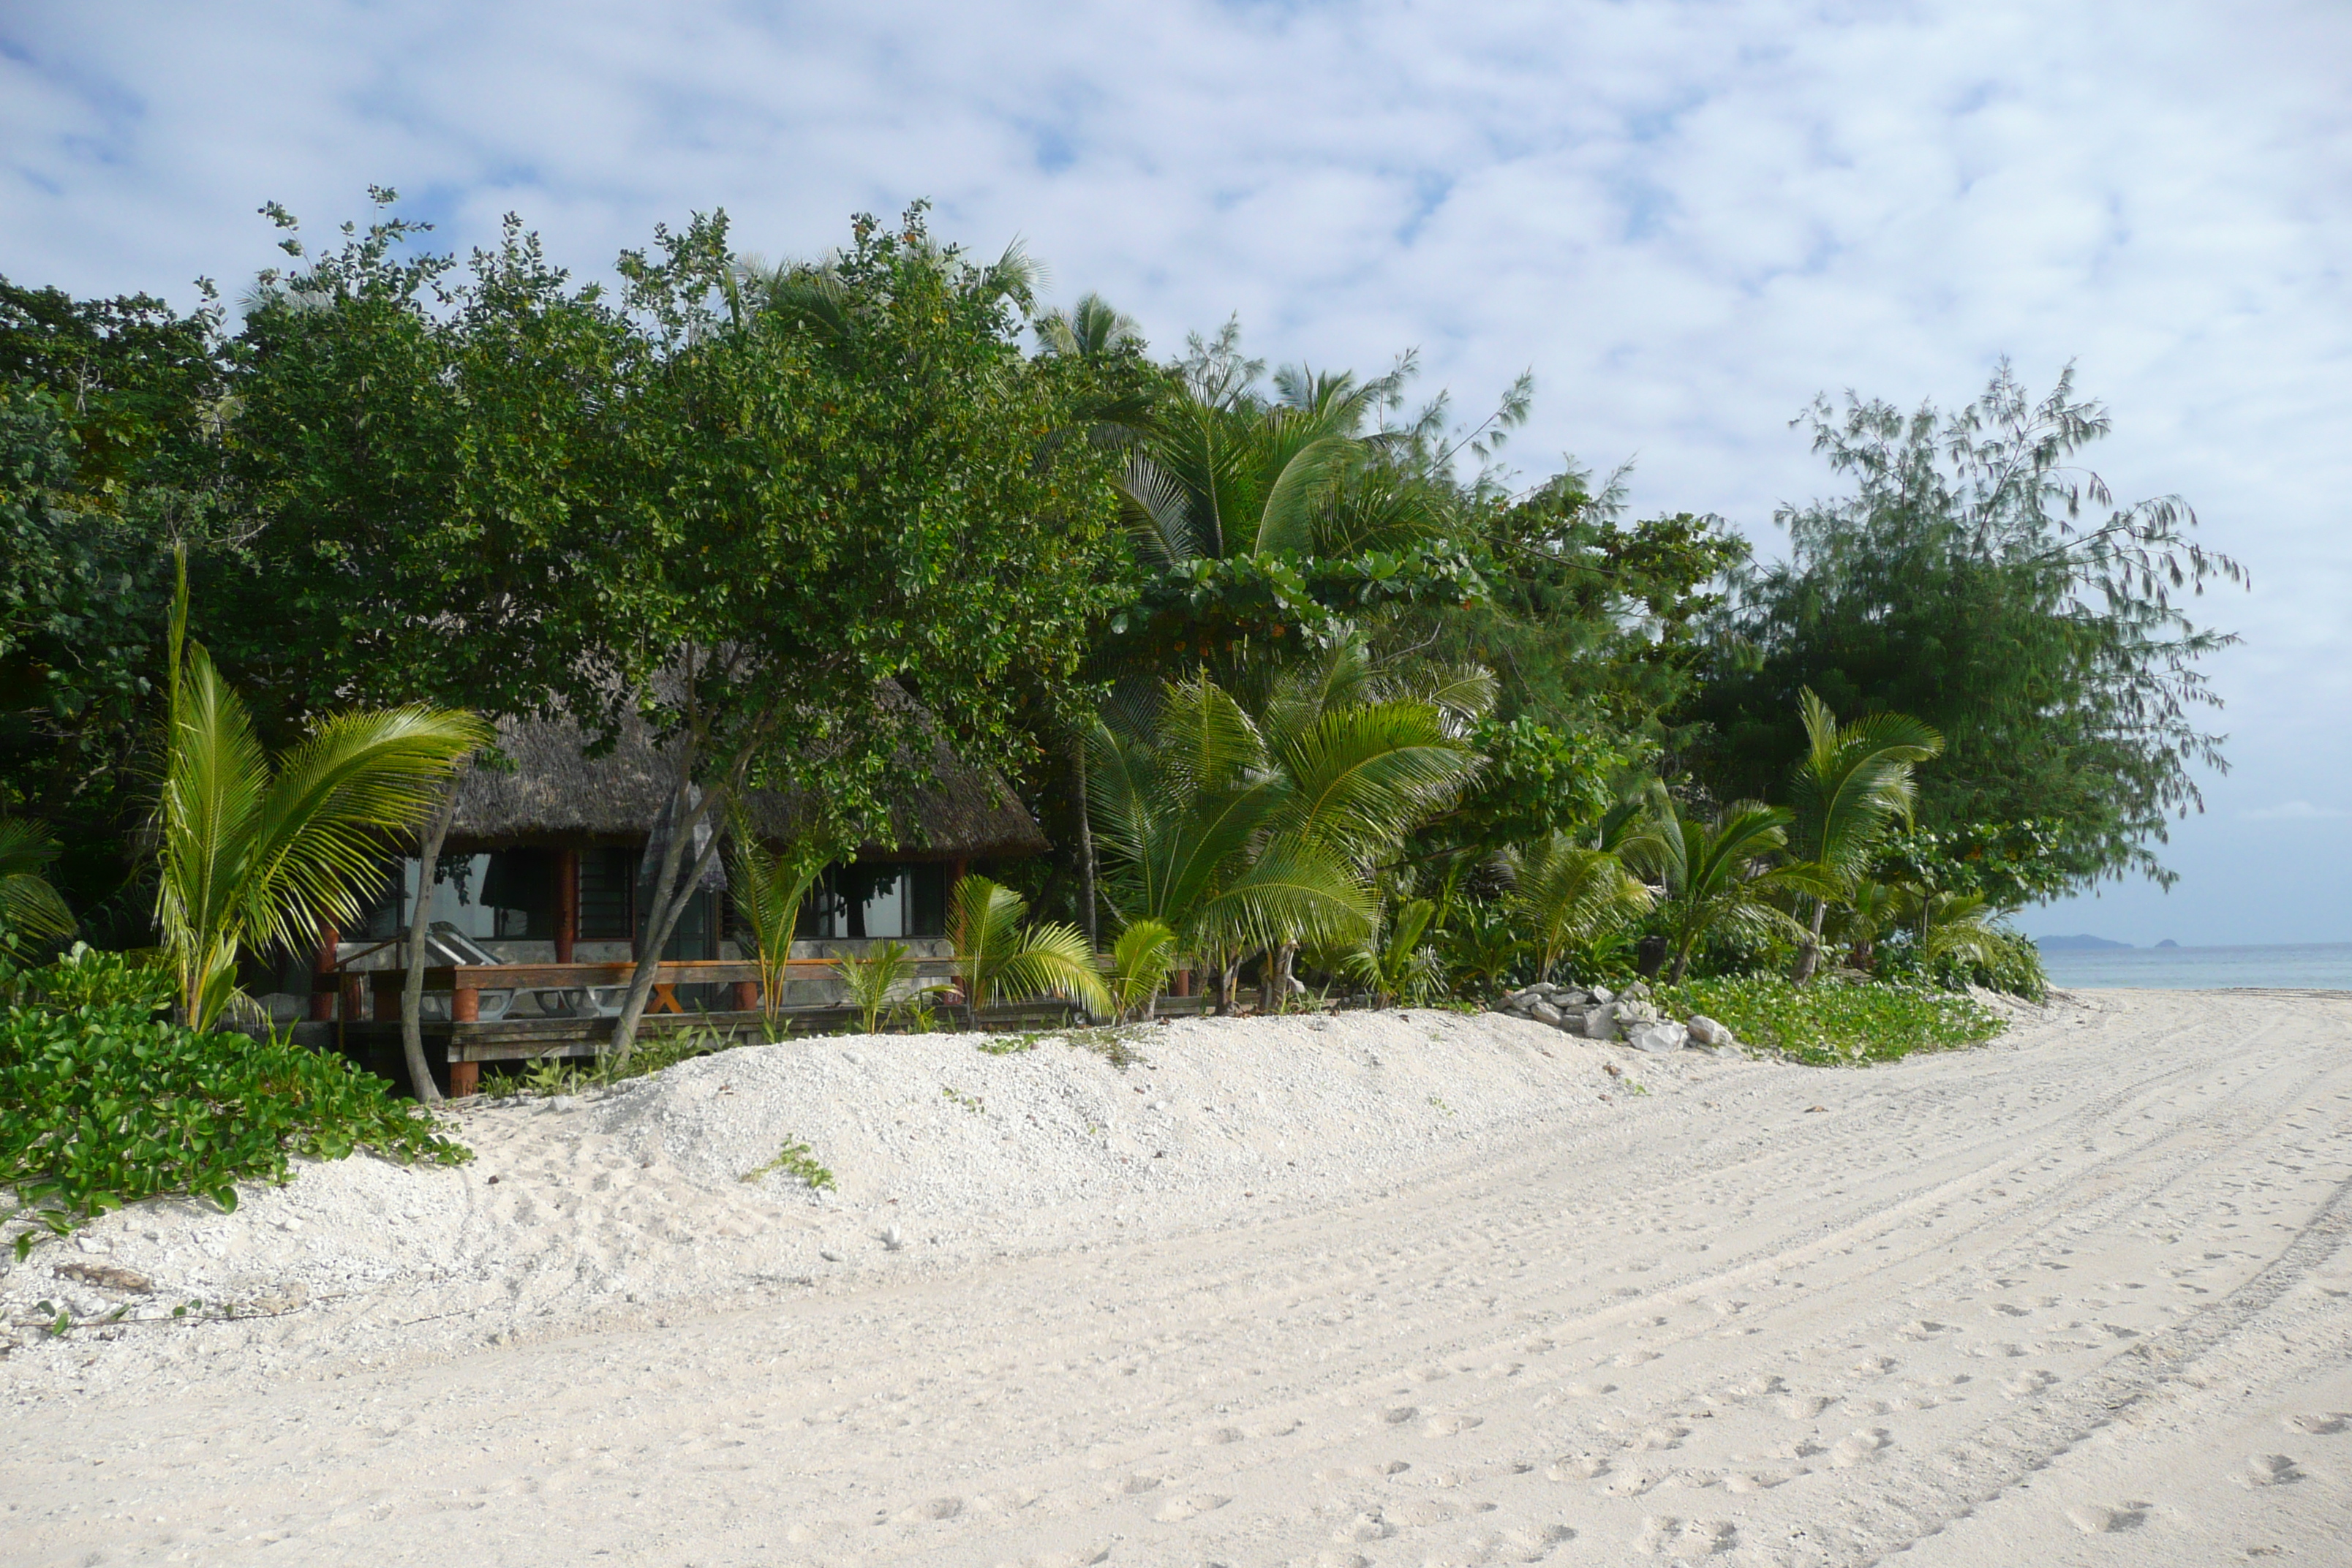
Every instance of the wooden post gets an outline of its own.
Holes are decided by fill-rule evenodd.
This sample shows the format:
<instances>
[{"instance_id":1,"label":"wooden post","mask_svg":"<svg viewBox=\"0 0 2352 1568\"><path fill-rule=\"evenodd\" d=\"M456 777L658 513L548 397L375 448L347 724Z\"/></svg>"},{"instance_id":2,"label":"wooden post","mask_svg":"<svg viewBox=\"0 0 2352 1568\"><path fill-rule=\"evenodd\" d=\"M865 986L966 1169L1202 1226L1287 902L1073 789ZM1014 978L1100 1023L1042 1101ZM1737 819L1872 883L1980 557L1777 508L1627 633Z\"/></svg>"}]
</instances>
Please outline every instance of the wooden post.
<instances>
[{"instance_id":1,"label":"wooden post","mask_svg":"<svg viewBox=\"0 0 2352 1568\"><path fill-rule=\"evenodd\" d=\"M1178 997L1189 997L1192 994L1192 970L1188 967L1181 967L1173 972L1171 994Z\"/></svg>"},{"instance_id":2,"label":"wooden post","mask_svg":"<svg viewBox=\"0 0 2352 1568\"><path fill-rule=\"evenodd\" d=\"M555 961L561 963L572 963L578 930L580 858L578 848L567 847L559 851L557 857Z\"/></svg>"},{"instance_id":3,"label":"wooden post","mask_svg":"<svg viewBox=\"0 0 2352 1568\"><path fill-rule=\"evenodd\" d=\"M760 1007L760 984L756 981L737 981L732 984L732 1009L739 1012L757 1011Z\"/></svg>"},{"instance_id":4,"label":"wooden post","mask_svg":"<svg viewBox=\"0 0 2352 1568\"><path fill-rule=\"evenodd\" d=\"M337 960L340 934L334 925L322 921L320 930L320 944L314 956L313 971L314 976L310 1005L310 1016L313 1021L331 1021L335 1016L335 994L333 986L326 983L326 978L333 973Z\"/></svg>"},{"instance_id":5,"label":"wooden post","mask_svg":"<svg viewBox=\"0 0 2352 1568\"><path fill-rule=\"evenodd\" d=\"M346 1023L361 1020L364 1009L365 983L362 976L357 973L345 973L340 981L340 1016Z\"/></svg>"},{"instance_id":6,"label":"wooden post","mask_svg":"<svg viewBox=\"0 0 2352 1568\"><path fill-rule=\"evenodd\" d=\"M478 1018L478 989L460 986L453 991L450 1012L453 1025L451 1045L453 1056L448 1063L449 1094L454 1099L475 1094L478 1089L479 1063L454 1059L454 1050L457 1044L456 1025L477 1022Z\"/></svg>"}]
</instances>

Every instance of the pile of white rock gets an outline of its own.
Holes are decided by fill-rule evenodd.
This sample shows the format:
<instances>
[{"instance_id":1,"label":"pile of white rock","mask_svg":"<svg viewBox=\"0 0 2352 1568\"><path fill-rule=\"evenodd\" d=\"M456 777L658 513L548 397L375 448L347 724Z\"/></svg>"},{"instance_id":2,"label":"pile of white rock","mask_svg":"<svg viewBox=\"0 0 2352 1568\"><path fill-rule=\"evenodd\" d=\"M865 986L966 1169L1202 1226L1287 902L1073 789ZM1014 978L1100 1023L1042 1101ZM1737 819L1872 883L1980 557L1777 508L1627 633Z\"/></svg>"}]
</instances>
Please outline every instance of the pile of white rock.
<instances>
[{"instance_id":1,"label":"pile of white rock","mask_svg":"<svg viewBox=\"0 0 2352 1568\"><path fill-rule=\"evenodd\" d=\"M1739 1053L1739 1045L1729 1027L1700 1014L1680 1023L1662 1016L1647 986L1638 980L1617 993L1600 986L1586 988L1539 983L1507 996L1495 1005L1495 1010L1548 1024L1563 1031L1599 1040L1622 1040L1643 1051L1661 1054L1680 1050L1687 1045L1712 1048L1719 1054Z\"/></svg>"}]
</instances>

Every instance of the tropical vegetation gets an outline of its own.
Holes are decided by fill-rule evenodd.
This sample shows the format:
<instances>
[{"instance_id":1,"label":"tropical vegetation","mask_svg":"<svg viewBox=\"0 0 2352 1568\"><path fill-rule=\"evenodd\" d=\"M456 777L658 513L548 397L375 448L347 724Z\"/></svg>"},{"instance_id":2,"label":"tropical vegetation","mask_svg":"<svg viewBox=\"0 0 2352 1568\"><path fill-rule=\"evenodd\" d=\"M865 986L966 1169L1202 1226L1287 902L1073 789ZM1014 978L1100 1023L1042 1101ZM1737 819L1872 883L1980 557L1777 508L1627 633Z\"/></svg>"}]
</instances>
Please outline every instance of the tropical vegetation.
<instances>
[{"instance_id":1,"label":"tropical vegetation","mask_svg":"<svg viewBox=\"0 0 2352 1568\"><path fill-rule=\"evenodd\" d=\"M1629 512L1624 475L1507 465L1535 391L1524 376L1478 416L1418 394L1411 353L1377 374L1264 363L1232 321L1157 359L1135 321L1096 294L1052 310L1019 249L982 258L933 236L926 211L854 221L838 253L771 264L740 250L724 214L698 215L618 258L611 283L577 279L518 224L461 263L377 190L374 217L316 254L291 214L267 208L284 257L236 300L88 299L0 280L0 947L28 974L77 935L105 951L160 950L174 1017L104 1023L105 1037L217 1052L246 982L346 917L391 843L437 854L461 765L494 765L497 721L564 714L597 746L642 725L671 764L662 854L641 893L646 932L614 1046L625 1065L664 942L721 858L772 1023L803 896L828 858L898 833L890 802L939 746L1003 774L1048 831L1052 854L980 868L951 889L949 924L963 1013L1053 995L1105 1018L1148 1017L1178 987L1222 1009L1494 997L1537 981L1654 981L1799 1055L1843 1056L1874 1007L1911 1008L1948 1044L1978 1026L1949 997L1971 984L2036 994L2040 968L2010 919L2036 901L2126 874L2165 879L2163 831L2221 757L2201 661L2231 638L2189 616L2198 593L2243 578L2175 496L2121 506L2082 457L2109 424L2066 372L2038 399L2005 367L1962 409L1818 403L1810 427L1838 492L1780 512L1789 549L1767 563L1720 518ZM847 969L869 1029L909 1001L902 958ZM759 843L739 808L770 787L809 805L799 841ZM55 1033L83 1013L26 1002L21 1029Z\"/></svg>"}]
</instances>

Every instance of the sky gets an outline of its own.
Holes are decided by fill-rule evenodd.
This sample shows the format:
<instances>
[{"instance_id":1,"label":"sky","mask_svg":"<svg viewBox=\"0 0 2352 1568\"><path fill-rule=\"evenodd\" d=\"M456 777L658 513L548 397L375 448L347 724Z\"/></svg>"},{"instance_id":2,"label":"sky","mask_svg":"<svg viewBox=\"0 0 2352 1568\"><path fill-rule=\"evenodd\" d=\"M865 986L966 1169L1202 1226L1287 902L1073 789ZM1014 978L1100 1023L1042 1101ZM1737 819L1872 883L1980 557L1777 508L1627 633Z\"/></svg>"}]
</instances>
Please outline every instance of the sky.
<instances>
[{"instance_id":1,"label":"sky","mask_svg":"<svg viewBox=\"0 0 2352 1568\"><path fill-rule=\"evenodd\" d=\"M1573 457L1602 470L1631 460L1633 512L1716 511L1773 552L1775 509L1834 489L1792 420L1819 392L1964 404L2005 354L2037 391L2070 362L2116 424L2089 458L2122 500L2179 493L2254 585L2207 595L2198 617L2245 639L2209 663L2232 769L2202 778L2207 810L2173 826L2170 892L2137 881L2026 914L2028 930L2192 944L2352 939L2352 5L2323 3L1607 4L726 4L150 3L0 1L0 274L88 294L144 289L193 304L200 274L231 296L277 257L259 204L282 201L321 237L383 184L462 250L515 212L577 273L599 276L660 223L723 206L747 250L811 257L844 241L851 214L932 201L935 232L991 254L1016 237L1048 266L1054 300L1097 289L1139 321L1160 353L1238 313L1249 350L1274 362L1381 371L1404 348L1468 411L1532 369L1538 403L1507 455L1530 481Z\"/></svg>"}]
</instances>

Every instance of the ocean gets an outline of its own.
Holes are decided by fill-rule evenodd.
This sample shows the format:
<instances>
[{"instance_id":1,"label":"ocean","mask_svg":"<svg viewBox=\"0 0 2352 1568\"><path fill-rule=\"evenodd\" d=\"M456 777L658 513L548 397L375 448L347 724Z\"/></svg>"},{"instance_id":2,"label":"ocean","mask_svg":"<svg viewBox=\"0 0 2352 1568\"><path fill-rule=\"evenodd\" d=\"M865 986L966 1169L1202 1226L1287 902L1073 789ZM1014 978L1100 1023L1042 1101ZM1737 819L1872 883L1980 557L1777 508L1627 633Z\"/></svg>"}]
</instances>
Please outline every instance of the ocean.
<instances>
[{"instance_id":1,"label":"ocean","mask_svg":"<svg viewBox=\"0 0 2352 1568\"><path fill-rule=\"evenodd\" d=\"M2237 987L2352 989L2352 942L2156 949L2042 950L2042 962L2053 984L2065 988L2221 988Z\"/></svg>"}]
</instances>

